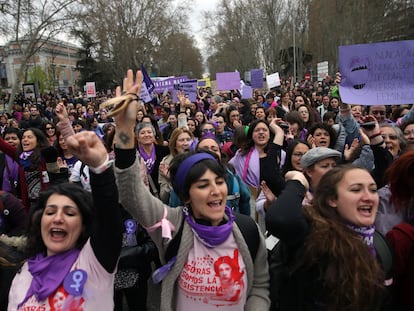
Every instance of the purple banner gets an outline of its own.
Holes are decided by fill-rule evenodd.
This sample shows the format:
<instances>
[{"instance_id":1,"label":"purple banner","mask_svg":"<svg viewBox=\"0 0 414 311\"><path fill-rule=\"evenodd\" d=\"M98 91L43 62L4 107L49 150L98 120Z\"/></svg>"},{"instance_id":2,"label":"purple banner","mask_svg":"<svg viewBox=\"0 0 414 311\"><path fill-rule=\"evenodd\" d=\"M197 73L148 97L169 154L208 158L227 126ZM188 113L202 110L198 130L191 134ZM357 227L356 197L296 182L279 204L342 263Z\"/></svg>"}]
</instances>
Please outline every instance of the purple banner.
<instances>
[{"instance_id":1,"label":"purple banner","mask_svg":"<svg viewBox=\"0 0 414 311\"><path fill-rule=\"evenodd\" d=\"M339 88L342 102L351 104L374 105L408 104L414 102L414 40L355 45L339 47L339 67L342 78Z\"/></svg>"},{"instance_id":2,"label":"purple banner","mask_svg":"<svg viewBox=\"0 0 414 311\"><path fill-rule=\"evenodd\" d=\"M263 69L252 69L251 72L251 86L254 88L262 88L264 87L263 74Z\"/></svg>"},{"instance_id":3,"label":"purple banner","mask_svg":"<svg viewBox=\"0 0 414 311\"><path fill-rule=\"evenodd\" d=\"M177 93L179 90L183 92L192 102L196 102L197 92L197 80L189 80L174 85L173 94L173 100L178 103Z\"/></svg>"},{"instance_id":4,"label":"purple banner","mask_svg":"<svg viewBox=\"0 0 414 311\"><path fill-rule=\"evenodd\" d=\"M159 93L163 93L165 89L166 90L171 91L174 89L174 85L184 81L188 80L188 77L186 76L182 76L178 77L166 78L162 80L155 80L155 78L152 79L154 83L155 87L154 92Z\"/></svg>"},{"instance_id":5,"label":"purple banner","mask_svg":"<svg viewBox=\"0 0 414 311\"><path fill-rule=\"evenodd\" d=\"M238 72L224 72L220 73L216 73L217 86L217 90L220 91L232 90L239 89L240 85L240 73Z\"/></svg>"}]
</instances>

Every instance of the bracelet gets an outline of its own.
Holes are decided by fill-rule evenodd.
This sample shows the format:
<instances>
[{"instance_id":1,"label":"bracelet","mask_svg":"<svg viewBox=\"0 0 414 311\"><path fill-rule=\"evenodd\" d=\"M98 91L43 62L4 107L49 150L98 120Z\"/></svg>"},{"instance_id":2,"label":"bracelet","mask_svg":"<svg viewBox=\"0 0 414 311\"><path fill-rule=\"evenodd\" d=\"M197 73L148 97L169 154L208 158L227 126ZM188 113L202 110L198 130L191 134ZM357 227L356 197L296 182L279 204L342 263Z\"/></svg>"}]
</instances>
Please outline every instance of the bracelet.
<instances>
[{"instance_id":1,"label":"bracelet","mask_svg":"<svg viewBox=\"0 0 414 311\"><path fill-rule=\"evenodd\" d=\"M370 136L369 137L370 140L378 136L382 135L381 132L379 132Z\"/></svg>"},{"instance_id":2,"label":"bracelet","mask_svg":"<svg viewBox=\"0 0 414 311\"><path fill-rule=\"evenodd\" d=\"M384 144L386 142L383 140L379 143L370 145L373 147L378 147Z\"/></svg>"},{"instance_id":3,"label":"bracelet","mask_svg":"<svg viewBox=\"0 0 414 311\"><path fill-rule=\"evenodd\" d=\"M114 161L113 160L109 160L109 155L107 155L106 160L100 166L96 167L89 167L89 170L96 174L100 174L102 173L112 166Z\"/></svg>"},{"instance_id":4,"label":"bracelet","mask_svg":"<svg viewBox=\"0 0 414 311\"><path fill-rule=\"evenodd\" d=\"M131 93L126 93L125 95L133 96L134 98L130 100L134 100L139 101L140 99L140 98L137 94Z\"/></svg>"}]
</instances>

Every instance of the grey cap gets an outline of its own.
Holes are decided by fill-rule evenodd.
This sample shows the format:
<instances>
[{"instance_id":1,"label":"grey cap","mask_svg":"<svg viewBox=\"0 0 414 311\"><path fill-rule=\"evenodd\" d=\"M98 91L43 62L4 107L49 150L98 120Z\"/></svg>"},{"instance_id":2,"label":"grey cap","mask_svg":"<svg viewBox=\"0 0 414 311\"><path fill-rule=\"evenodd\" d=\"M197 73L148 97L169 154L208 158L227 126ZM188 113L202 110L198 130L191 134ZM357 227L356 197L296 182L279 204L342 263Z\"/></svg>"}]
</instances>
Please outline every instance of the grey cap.
<instances>
[{"instance_id":1,"label":"grey cap","mask_svg":"<svg viewBox=\"0 0 414 311\"><path fill-rule=\"evenodd\" d=\"M307 168L320 161L329 158L341 158L341 153L338 151L330 148L324 147L317 147L311 149L304 154L301 159L301 165L303 169Z\"/></svg>"}]
</instances>

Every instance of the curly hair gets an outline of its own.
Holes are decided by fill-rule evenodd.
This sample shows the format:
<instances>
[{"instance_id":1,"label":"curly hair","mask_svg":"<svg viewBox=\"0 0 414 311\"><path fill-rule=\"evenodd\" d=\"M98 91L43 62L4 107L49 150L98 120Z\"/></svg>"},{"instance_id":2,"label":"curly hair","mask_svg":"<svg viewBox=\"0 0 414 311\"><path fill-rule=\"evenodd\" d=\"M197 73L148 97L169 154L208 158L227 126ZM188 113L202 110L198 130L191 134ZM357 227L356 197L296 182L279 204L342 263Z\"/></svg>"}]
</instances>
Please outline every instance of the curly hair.
<instances>
[{"instance_id":1,"label":"curly hair","mask_svg":"<svg viewBox=\"0 0 414 311\"><path fill-rule=\"evenodd\" d=\"M357 169L367 170L350 165L345 165L334 168L323 176L315 192L312 205L305 208L305 214L311 225L311 230L305 243L306 248L304 261L310 266L319 266L321 262L326 262L321 278L329 296L327 299L330 310L378 310L385 293L383 282L385 275L377 260L373 258L367 246L363 243L362 239L347 227L335 208L329 205L328 201L338 197L338 185L344 177L347 172Z\"/></svg>"},{"instance_id":2,"label":"curly hair","mask_svg":"<svg viewBox=\"0 0 414 311\"><path fill-rule=\"evenodd\" d=\"M326 131L328 134L330 138L330 144L326 147L333 148L334 148L335 145L337 140L337 134L333 128L332 127L332 126L326 123L318 122L319 123L315 123L309 130L307 134L307 138L310 135L314 136L314 134L317 129L321 129Z\"/></svg>"},{"instance_id":3,"label":"curly hair","mask_svg":"<svg viewBox=\"0 0 414 311\"><path fill-rule=\"evenodd\" d=\"M43 132L43 131L37 128L28 128L22 132L22 138L26 132L31 131L36 137L37 143L30 158L30 161L31 165L30 170L37 169L41 161L41 150L49 146L49 141L48 141L46 136ZM22 145L20 144L18 148L18 153L19 155L23 152Z\"/></svg>"}]
</instances>

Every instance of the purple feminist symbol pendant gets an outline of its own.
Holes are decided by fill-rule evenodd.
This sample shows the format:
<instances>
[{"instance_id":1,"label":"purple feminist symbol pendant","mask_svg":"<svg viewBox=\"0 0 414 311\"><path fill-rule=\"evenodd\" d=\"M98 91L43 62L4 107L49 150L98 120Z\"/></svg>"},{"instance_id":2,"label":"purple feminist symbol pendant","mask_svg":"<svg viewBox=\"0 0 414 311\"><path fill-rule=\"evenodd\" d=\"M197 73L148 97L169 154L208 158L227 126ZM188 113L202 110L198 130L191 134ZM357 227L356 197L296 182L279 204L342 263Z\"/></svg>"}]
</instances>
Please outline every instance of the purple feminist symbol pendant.
<instances>
[{"instance_id":1,"label":"purple feminist symbol pendant","mask_svg":"<svg viewBox=\"0 0 414 311\"><path fill-rule=\"evenodd\" d=\"M87 272L83 270L80 269L72 271L65 277L64 281L64 285L63 283L65 289L70 295L75 296L81 296L83 292L84 286L86 282L87 278Z\"/></svg>"}]
</instances>

